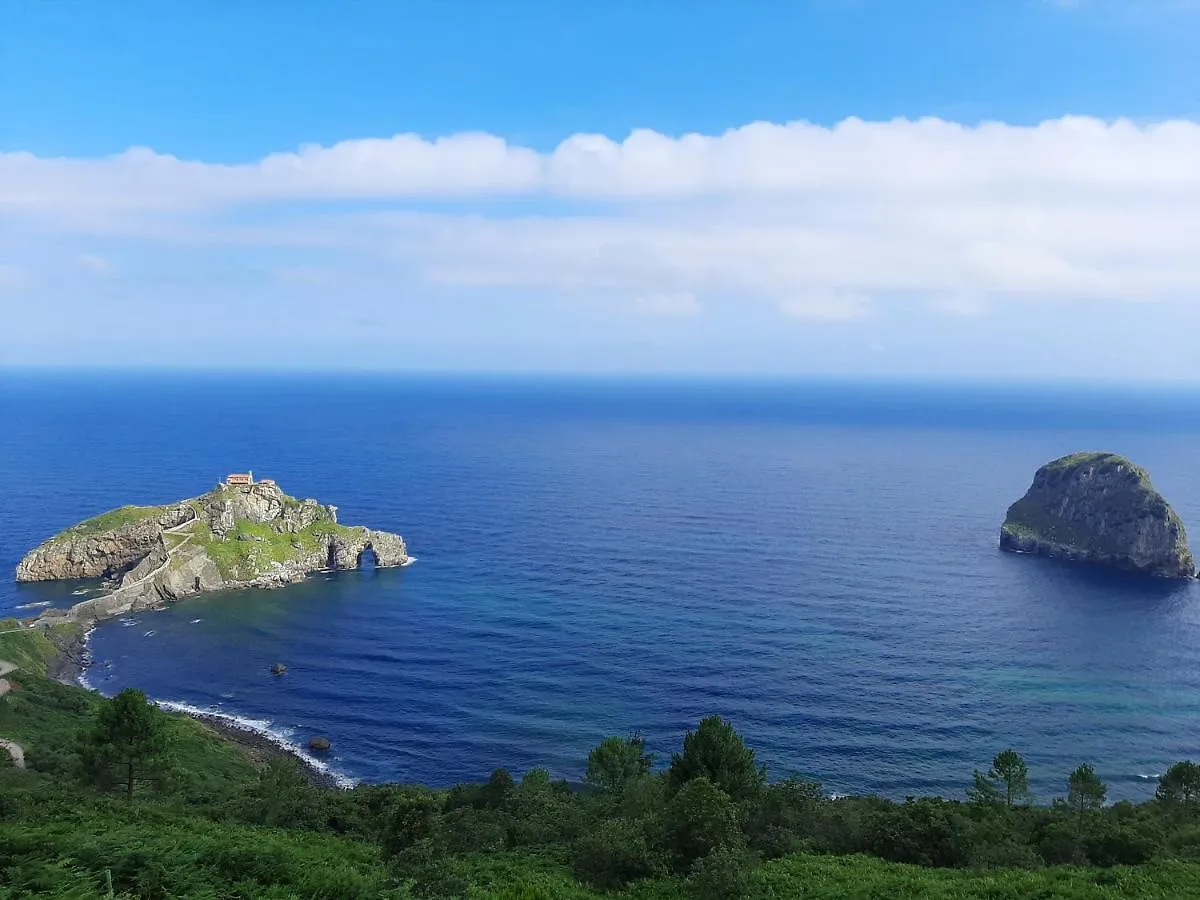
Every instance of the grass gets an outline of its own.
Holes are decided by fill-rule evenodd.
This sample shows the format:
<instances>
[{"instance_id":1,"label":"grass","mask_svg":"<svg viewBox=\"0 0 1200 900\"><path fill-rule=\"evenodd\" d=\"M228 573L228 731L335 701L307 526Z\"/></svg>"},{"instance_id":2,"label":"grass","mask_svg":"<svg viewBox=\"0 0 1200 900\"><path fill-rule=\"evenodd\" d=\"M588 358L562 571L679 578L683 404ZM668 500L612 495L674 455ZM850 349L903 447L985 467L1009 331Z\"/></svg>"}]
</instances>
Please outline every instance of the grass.
<instances>
[{"instance_id":1,"label":"grass","mask_svg":"<svg viewBox=\"0 0 1200 900\"><path fill-rule=\"evenodd\" d=\"M0 619L0 651L0 659L14 663L22 672L45 676L48 664L58 653L57 648L41 629L22 628L21 623L15 619ZM67 625L68 630L77 626Z\"/></svg>"},{"instance_id":2,"label":"grass","mask_svg":"<svg viewBox=\"0 0 1200 900\"><path fill-rule=\"evenodd\" d=\"M324 554L332 536L339 535L348 540L360 538L364 530L360 527L344 526L328 521L320 521L293 533L276 531L271 524L238 520L229 535L223 538L214 535L206 523L197 523L192 530L193 542L203 547L226 580L248 581L271 572L276 564L284 565L301 560L317 558ZM323 565L325 560L319 559L318 564Z\"/></svg>"},{"instance_id":3,"label":"grass","mask_svg":"<svg viewBox=\"0 0 1200 900\"><path fill-rule=\"evenodd\" d=\"M0 823L0 857L6 861L0 899L34 896L61 897L103 897L106 873L119 888L114 897L247 898L383 898L388 876L375 847L339 837L218 822L180 815L157 803L137 803L134 816L119 800L98 799L75 807L70 816L46 815L16 824Z\"/></svg>"},{"instance_id":4,"label":"grass","mask_svg":"<svg viewBox=\"0 0 1200 900\"><path fill-rule=\"evenodd\" d=\"M765 864L754 876L747 900L775 897L811 898L815 900L891 900L895 898L921 898L925 900L1026 900L1032 898L1138 900L1200 896L1200 865L1175 861L1162 861L1141 866L1104 869L1052 868L1033 871L1012 869L980 870L927 869L858 856L841 857L795 856Z\"/></svg>"},{"instance_id":5,"label":"grass","mask_svg":"<svg viewBox=\"0 0 1200 900\"><path fill-rule=\"evenodd\" d=\"M15 740L24 747L31 764L55 755L74 744L81 723L94 713L100 700L99 696L77 687L62 684L22 668L7 676L13 686L12 690L0 703L0 736Z\"/></svg>"},{"instance_id":6,"label":"grass","mask_svg":"<svg viewBox=\"0 0 1200 900\"><path fill-rule=\"evenodd\" d=\"M1148 482L1149 477L1147 472L1127 458L1123 456L1109 452L1083 451L1063 456L1048 463L1043 467L1051 471L1071 469L1090 464L1102 464L1114 466L1123 466L1135 472L1142 479Z\"/></svg>"},{"instance_id":7,"label":"grass","mask_svg":"<svg viewBox=\"0 0 1200 900\"><path fill-rule=\"evenodd\" d=\"M143 506L127 505L85 520L61 532L50 540L64 540L88 536L104 532L116 530L125 526L138 523L160 516L170 507L166 505L154 506Z\"/></svg>"},{"instance_id":8,"label":"grass","mask_svg":"<svg viewBox=\"0 0 1200 900\"><path fill-rule=\"evenodd\" d=\"M256 766L208 726L182 715L164 713L170 750L168 794L136 796L132 808L120 797L91 793L78 782L78 758L73 752L81 730L104 700L77 686L62 685L31 670L50 644L40 633L0 634L0 655L23 664L9 676L14 690L0 702L0 735L23 744L30 769L0 768L0 900L22 897L89 898L106 896L106 874L116 886L113 897L268 898L373 898L387 896L388 873L375 846L333 835L251 826L200 815L232 803L258 783Z\"/></svg>"},{"instance_id":9,"label":"grass","mask_svg":"<svg viewBox=\"0 0 1200 900\"><path fill-rule=\"evenodd\" d=\"M767 862L753 872L743 900L907 900L1027 900L1033 898L1064 900L1159 900L1200 896L1200 864L1166 860L1135 867L972 870L935 869L892 863L865 856L826 856L801 854ZM496 900L527 898L534 900L688 900L697 896L696 887L684 878L669 877L634 884L620 891L600 893L573 880L567 859L555 854L491 853L465 857L456 873L475 888L468 896Z\"/></svg>"},{"instance_id":10,"label":"grass","mask_svg":"<svg viewBox=\"0 0 1200 900\"><path fill-rule=\"evenodd\" d=\"M18 664L19 668L7 676L14 688L0 703L0 736L15 740L23 746L32 766L54 773L59 770L77 739L81 724L93 716L101 700L99 695L73 685L65 685L45 676L46 645L53 651L53 644L38 632L0 635L0 657ZM164 713L172 752L172 779L187 788L180 795L187 798L203 798L227 792L231 786L246 784L256 776L256 768L238 749L206 725L182 714Z\"/></svg>"}]
</instances>

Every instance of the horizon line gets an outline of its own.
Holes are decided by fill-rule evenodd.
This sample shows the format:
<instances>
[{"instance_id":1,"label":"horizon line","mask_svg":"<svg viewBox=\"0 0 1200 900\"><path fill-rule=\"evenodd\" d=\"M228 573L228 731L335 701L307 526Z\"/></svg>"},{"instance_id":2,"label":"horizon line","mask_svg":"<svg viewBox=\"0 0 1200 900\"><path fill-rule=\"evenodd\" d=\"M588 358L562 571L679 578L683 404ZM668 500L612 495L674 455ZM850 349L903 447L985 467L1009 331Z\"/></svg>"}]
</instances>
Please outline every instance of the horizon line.
<instances>
[{"instance_id":1,"label":"horizon line","mask_svg":"<svg viewBox=\"0 0 1200 900\"><path fill-rule=\"evenodd\" d=\"M785 372L657 370L481 369L403 368L335 366L317 367L198 365L15 364L0 362L0 374L60 376L81 375L121 376L143 375L245 377L319 376L324 377L382 377L458 381L477 380L571 382L709 382L837 384L1002 387L1049 387L1058 386L1115 388L1200 389L1200 379L1108 378L1091 375L1042 375L1020 376L992 374L914 373Z\"/></svg>"}]
</instances>

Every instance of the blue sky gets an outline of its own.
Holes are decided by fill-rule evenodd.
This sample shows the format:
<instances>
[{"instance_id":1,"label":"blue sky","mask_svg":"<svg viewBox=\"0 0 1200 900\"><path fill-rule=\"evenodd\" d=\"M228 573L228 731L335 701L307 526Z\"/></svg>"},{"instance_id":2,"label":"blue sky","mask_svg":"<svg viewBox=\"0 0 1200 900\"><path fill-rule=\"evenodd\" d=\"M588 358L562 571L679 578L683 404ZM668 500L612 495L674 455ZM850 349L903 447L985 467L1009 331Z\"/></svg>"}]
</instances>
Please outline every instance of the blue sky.
<instances>
[{"instance_id":1,"label":"blue sky","mask_svg":"<svg viewBox=\"0 0 1200 900\"><path fill-rule=\"evenodd\" d=\"M1200 29L1200 8L1186 0L843 0L597 4L536 2L92 2L0 6L0 315L0 363L244 367L1100 378L1198 381L1200 194L1200 70L1190 61Z\"/></svg>"}]
</instances>

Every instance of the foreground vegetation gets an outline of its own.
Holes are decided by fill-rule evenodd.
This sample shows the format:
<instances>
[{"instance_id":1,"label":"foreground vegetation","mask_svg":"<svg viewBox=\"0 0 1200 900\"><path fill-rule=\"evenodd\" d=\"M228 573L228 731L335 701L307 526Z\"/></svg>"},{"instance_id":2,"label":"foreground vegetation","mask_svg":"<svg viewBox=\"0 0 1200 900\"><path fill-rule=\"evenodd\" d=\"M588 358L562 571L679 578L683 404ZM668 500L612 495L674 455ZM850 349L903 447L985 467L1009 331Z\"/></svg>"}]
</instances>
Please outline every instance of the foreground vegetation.
<instances>
[{"instance_id":1,"label":"foreground vegetation","mask_svg":"<svg viewBox=\"0 0 1200 900\"><path fill-rule=\"evenodd\" d=\"M108 701L45 677L45 663L54 650L40 633L0 633L0 656L21 666L9 676L14 688L0 703L0 736L22 743L30 768L18 771L0 754L0 897L359 898L459 897L528 900L567 898L904 898L1147 898L1200 896L1200 771L1189 762L1172 767L1152 802L1105 805L1105 786L1087 765L1065 778L1063 799L1034 806L1023 761L1013 751L1000 752L987 771L976 772L966 803L923 797L899 803L876 797L827 798L816 784L795 779L770 783L735 730L716 716L703 721L665 765L656 765L638 736L608 738L588 755L586 785L572 787L535 768L517 780L500 768L486 781L437 792L416 786L386 785L335 791L313 788L293 761L281 759L259 768L203 723L161 712L133 690Z\"/></svg>"}]
</instances>

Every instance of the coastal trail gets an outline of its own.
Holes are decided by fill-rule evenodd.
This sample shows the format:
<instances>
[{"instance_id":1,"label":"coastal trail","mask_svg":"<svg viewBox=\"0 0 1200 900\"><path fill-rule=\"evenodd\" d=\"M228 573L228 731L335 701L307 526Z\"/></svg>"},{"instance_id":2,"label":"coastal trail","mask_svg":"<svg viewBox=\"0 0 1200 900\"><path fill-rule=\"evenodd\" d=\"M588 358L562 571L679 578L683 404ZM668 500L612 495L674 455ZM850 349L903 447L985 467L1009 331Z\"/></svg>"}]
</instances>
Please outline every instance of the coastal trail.
<instances>
[{"instance_id":1,"label":"coastal trail","mask_svg":"<svg viewBox=\"0 0 1200 900\"><path fill-rule=\"evenodd\" d=\"M24 769L25 765L24 748L15 742L0 737L0 749L7 751L16 767ZM15 664L4 660L0 660L0 700L11 690L11 683L4 677L18 668Z\"/></svg>"},{"instance_id":2,"label":"coastal trail","mask_svg":"<svg viewBox=\"0 0 1200 900\"><path fill-rule=\"evenodd\" d=\"M194 527L199 518L199 513L195 506L189 503L191 518L175 526L161 530L164 552L164 557L162 562L154 568L135 580L128 583L122 583L110 592L97 599L102 599L112 603L114 598L119 598L120 602L125 602L125 597L133 596L127 603L131 604L140 596L134 592L143 585L159 576L171 563L175 554L194 537ZM38 621L43 625L59 619L50 619L43 616ZM88 605L88 601L72 607L71 613ZM182 534L181 540L175 543L175 539Z\"/></svg>"},{"instance_id":3,"label":"coastal trail","mask_svg":"<svg viewBox=\"0 0 1200 900\"><path fill-rule=\"evenodd\" d=\"M135 581L128 584L121 584L113 593L130 589L139 586L162 572L171 562L173 553L177 551L193 537L192 526L199 520L199 515L194 506L190 506L192 517L176 526L163 529L164 540L165 558L161 564ZM169 546L170 542L165 536L169 535L173 536L183 533L184 528L188 529L185 537L173 546Z\"/></svg>"}]
</instances>

